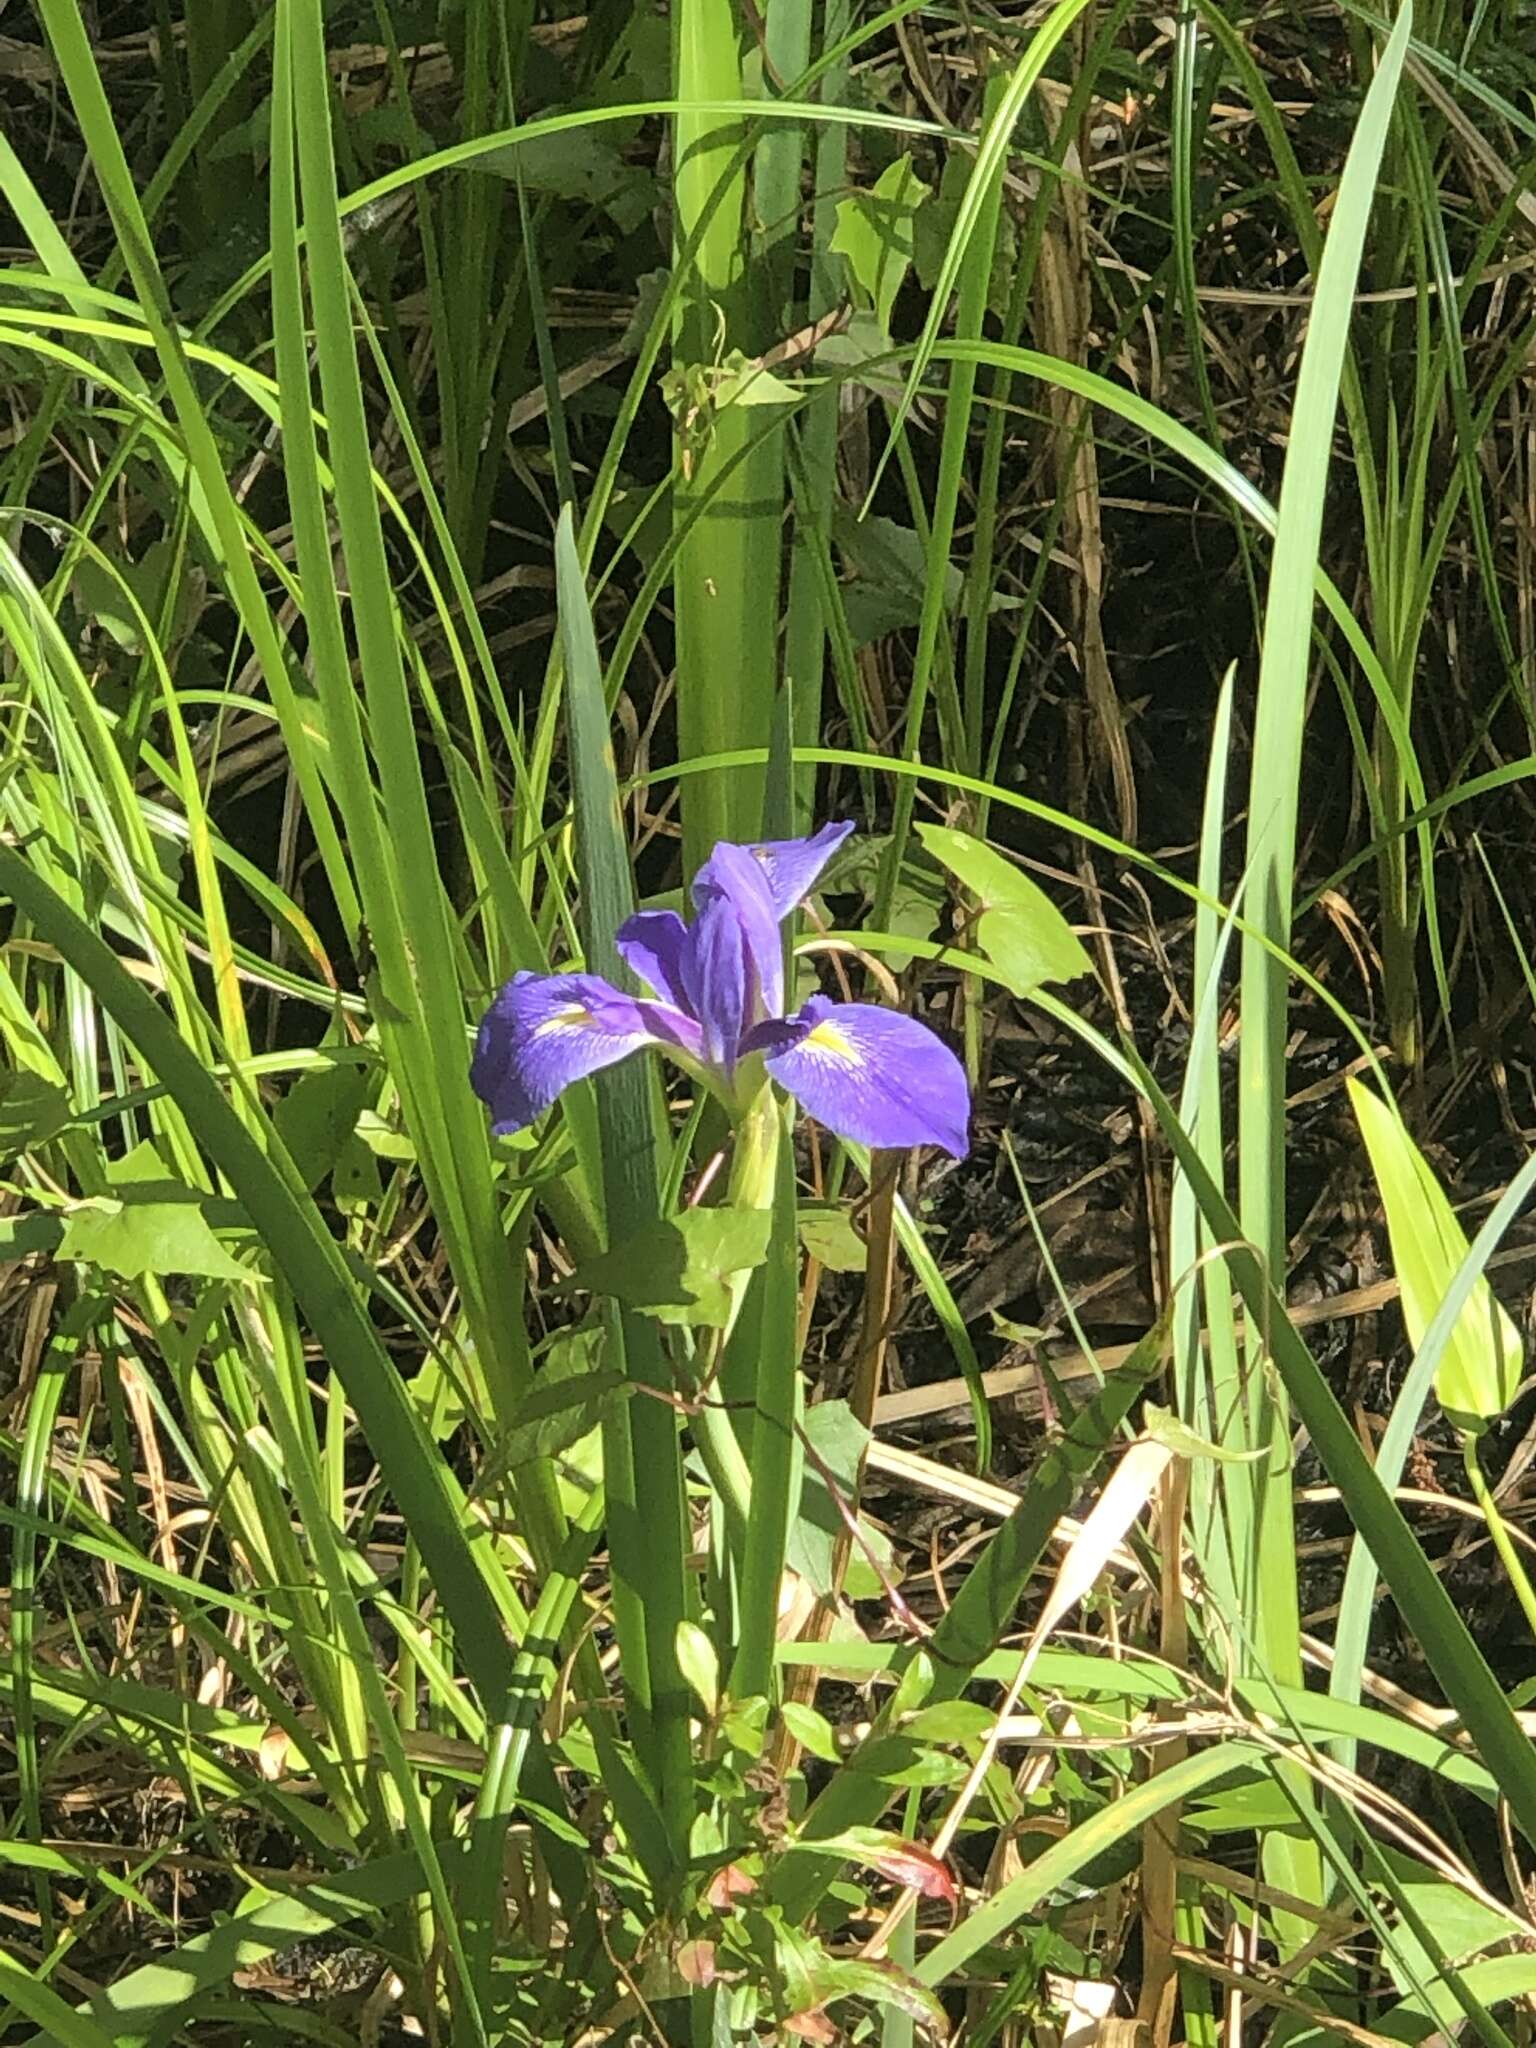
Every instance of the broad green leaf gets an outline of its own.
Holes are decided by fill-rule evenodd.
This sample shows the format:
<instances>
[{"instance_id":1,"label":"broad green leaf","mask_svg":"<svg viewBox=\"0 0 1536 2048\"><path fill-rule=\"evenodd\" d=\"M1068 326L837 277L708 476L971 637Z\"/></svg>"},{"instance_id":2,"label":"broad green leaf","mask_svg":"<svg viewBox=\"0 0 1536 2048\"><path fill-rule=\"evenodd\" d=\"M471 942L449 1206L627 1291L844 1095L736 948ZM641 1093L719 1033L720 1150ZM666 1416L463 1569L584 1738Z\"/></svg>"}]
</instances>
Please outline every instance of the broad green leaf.
<instances>
[{"instance_id":1,"label":"broad green leaf","mask_svg":"<svg viewBox=\"0 0 1536 2048\"><path fill-rule=\"evenodd\" d=\"M1410 1341L1417 1350L1452 1279L1467 1252L1467 1240L1440 1185L1393 1110L1353 1078L1347 1087L1386 1209L1389 1234ZM1484 1278L1478 1280L1447 1344L1435 1381L1436 1395L1449 1418L1459 1428L1475 1435L1508 1409L1520 1380L1523 1360L1519 1333Z\"/></svg>"},{"instance_id":2,"label":"broad green leaf","mask_svg":"<svg viewBox=\"0 0 1536 2048\"><path fill-rule=\"evenodd\" d=\"M626 1306L669 1324L724 1326L731 1308L731 1276L761 1265L766 1255L772 1213L766 1210L723 1206L685 1210L672 1219L660 1220L582 1266L566 1286L617 1299Z\"/></svg>"},{"instance_id":3,"label":"broad green leaf","mask_svg":"<svg viewBox=\"0 0 1536 2048\"><path fill-rule=\"evenodd\" d=\"M8 1159L46 1141L70 1121L72 1113L69 1097L63 1087L24 1067L0 1074L0 1160Z\"/></svg>"},{"instance_id":4,"label":"broad green leaf","mask_svg":"<svg viewBox=\"0 0 1536 2048\"><path fill-rule=\"evenodd\" d=\"M797 1213L797 1226L801 1241L807 1252L829 1271L852 1272L865 1270L867 1263L867 1246L854 1228L847 1210L839 1204L801 1204Z\"/></svg>"},{"instance_id":5,"label":"broad green leaf","mask_svg":"<svg viewBox=\"0 0 1536 2048\"><path fill-rule=\"evenodd\" d=\"M720 1731L730 1746L742 1754L754 1758L760 1756L764 1746L768 1714L768 1701L759 1695L752 1698L728 1701L719 1723Z\"/></svg>"},{"instance_id":6,"label":"broad green leaf","mask_svg":"<svg viewBox=\"0 0 1536 2048\"><path fill-rule=\"evenodd\" d=\"M164 644L173 649L195 622L206 595L206 578L199 568L178 559L178 550L168 537L153 540L135 558L104 559L93 552L82 556L74 568L70 595L79 614L96 625L121 651L134 656L144 653L143 632L133 599L152 623L160 620L166 601L170 576L178 575L173 612Z\"/></svg>"},{"instance_id":7,"label":"broad green leaf","mask_svg":"<svg viewBox=\"0 0 1536 2048\"><path fill-rule=\"evenodd\" d=\"M376 1153L358 1136L354 1135L345 1140L331 1173L331 1189L339 1210L344 1214L371 1214L382 1199L383 1185Z\"/></svg>"},{"instance_id":8,"label":"broad green leaf","mask_svg":"<svg viewBox=\"0 0 1536 2048\"><path fill-rule=\"evenodd\" d=\"M676 1652L679 1671L711 1717L719 1706L720 1685L718 1656L709 1635L696 1623L686 1618L678 1622L676 1632Z\"/></svg>"},{"instance_id":9,"label":"broad green leaf","mask_svg":"<svg viewBox=\"0 0 1536 2048\"><path fill-rule=\"evenodd\" d=\"M943 2007L935 1993L889 1960L828 1956L814 1978L818 2005L854 1997L900 2012L940 2041L948 2036L948 2022Z\"/></svg>"},{"instance_id":10,"label":"broad green leaf","mask_svg":"<svg viewBox=\"0 0 1536 2048\"><path fill-rule=\"evenodd\" d=\"M373 1083L366 1069L354 1062L337 1062L304 1073L275 1106L273 1119L308 1191L314 1192L336 1167L349 1140L353 1139Z\"/></svg>"},{"instance_id":11,"label":"broad green leaf","mask_svg":"<svg viewBox=\"0 0 1536 2048\"><path fill-rule=\"evenodd\" d=\"M1395 1928L1393 1945L1383 1957L1393 1981L1408 2007L1423 2009L1415 1985L1427 1988L1436 2016L1449 2024L1459 2018L1462 2010L1453 1995L1438 1983L1442 1968L1441 1960L1460 1962L1529 1931L1519 1916L1446 1880L1411 1874L1405 1859L1395 1857L1402 1902L1415 1911L1440 1948L1441 1957L1430 1956L1405 1915Z\"/></svg>"},{"instance_id":12,"label":"broad green leaf","mask_svg":"<svg viewBox=\"0 0 1536 2048\"><path fill-rule=\"evenodd\" d=\"M974 172L967 154L956 151L947 155L938 188L930 201L919 209L914 224L913 265L916 279L926 292L934 290L958 222L965 193ZM999 212L987 293L988 310L1001 319L1006 315L1013 285L1017 255L1017 235L1010 211L1005 205Z\"/></svg>"},{"instance_id":13,"label":"broad green leaf","mask_svg":"<svg viewBox=\"0 0 1536 2048\"><path fill-rule=\"evenodd\" d=\"M148 1274L177 1274L213 1279L259 1282L263 1276L236 1261L217 1241L193 1191L170 1179L153 1147L147 1140L108 1168L111 1185L124 1191L122 1197L96 1196L80 1202L65 1219L59 1254L133 1280Z\"/></svg>"},{"instance_id":14,"label":"broad green leaf","mask_svg":"<svg viewBox=\"0 0 1536 2048\"><path fill-rule=\"evenodd\" d=\"M59 1256L98 1267L128 1280L151 1274L177 1274L207 1278L256 1282L262 1277L224 1252L195 1203L169 1202L126 1203L97 1197L75 1208L66 1220Z\"/></svg>"},{"instance_id":15,"label":"broad green leaf","mask_svg":"<svg viewBox=\"0 0 1536 2048\"><path fill-rule=\"evenodd\" d=\"M416 1157L414 1144L407 1134L395 1128L373 1110L364 1110L359 1117L356 1128L357 1138L377 1157L400 1163L413 1163Z\"/></svg>"},{"instance_id":16,"label":"broad green leaf","mask_svg":"<svg viewBox=\"0 0 1536 2048\"><path fill-rule=\"evenodd\" d=\"M120 1158L106 1163L107 1178L113 1187L129 1191L130 1198L195 1201L199 1198L170 1174L152 1142L145 1139Z\"/></svg>"},{"instance_id":17,"label":"broad green leaf","mask_svg":"<svg viewBox=\"0 0 1536 2048\"><path fill-rule=\"evenodd\" d=\"M956 1784L965 1778L970 1767L967 1760L936 1748L918 1748L897 1740L867 1756L860 1755L859 1767L889 1787L904 1788L926 1788Z\"/></svg>"},{"instance_id":18,"label":"broad green leaf","mask_svg":"<svg viewBox=\"0 0 1536 2048\"><path fill-rule=\"evenodd\" d=\"M490 150L474 160L475 168L510 177L519 171L525 189L595 207L609 216L624 234L632 234L651 211L657 198L654 178L625 159L613 137L582 128L536 136L518 146Z\"/></svg>"},{"instance_id":19,"label":"broad green leaf","mask_svg":"<svg viewBox=\"0 0 1536 2048\"><path fill-rule=\"evenodd\" d=\"M833 1487L844 1504L855 1497L858 1467L869 1435L844 1400L821 1402L807 1411L802 1429L814 1455L806 1459L798 1514L791 1527L784 1560L820 1597L831 1593L834 1545L848 1531ZM892 1582L900 1578L889 1540L862 1516L856 1517L860 1540L851 1544L842 1590L851 1598L877 1597L883 1588L870 1556Z\"/></svg>"},{"instance_id":20,"label":"broad green leaf","mask_svg":"<svg viewBox=\"0 0 1536 2048\"><path fill-rule=\"evenodd\" d=\"M830 248L844 256L860 289L874 307L882 329L889 333L891 310L913 258L915 217L930 189L914 170L910 154L904 154L886 168L871 191L856 192L836 205L837 223Z\"/></svg>"},{"instance_id":21,"label":"broad green leaf","mask_svg":"<svg viewBox=\"0 0 1536 2048\"><path fill-rule=\"evenodd\" d=\"M531 1392L521 1399L513 1425L497 1444L486 1463L477 1490L539 1458L560 1456L597 1428L606 1404L617 1397L625 1376L614 1366L601 1364L607 1334L600 1328L585 1327L558 1334L549 1346Z\"/></svg>"},{"instance_id":22,"label":"broad green leaf","mask_svg":"<svg viewBox=\"0 0 1536 2048\"><path fill-rule=\"evenodd\" d=\"M860 647L896 631L919 624L931 569L925 540L912 528L878 515L860 520L849 507L834 508L833 527L838 547L854 575L844 587L844 606L853 643ZM954 611L965 587L963 575L957 564L945 563L943 570L945 610ZM869 858L871 848L858 848L855 857Z\"/></svg>"},{"instance_id":23,"label":"broad green leaf","mask_svg":"<svg viewBox=\"0 0 1536 2048\"><path fill-rule=\"evenodd\" d=\"M75 566L72 595L82 614L123 651L135 655L143 653L141 629L124 583L98 558L86 554Z\"/></svg>"},{"instance_id":24,"label":"broad green leaf","mask_svg":"<svg viewBox=\"0 0 1536 2048\"><path fill-rule=\"evenodd\" d=\"M919 1843L891 1832L857 1825L833 1837L812 1844L817 1853L836 1852L861 1865L873 1869L892 1883L919 1891L924 1896L954 1901L956 1895L954 1880L943 1860Z\"/></svg>"},{"instance_id":25,"label":"broad green leaf","mask_svg":"<svg viewBox=\"0 0 1536 2048\"><path fill-rule=\"evenodd\" d=\"M797 1742L812 1754L825 1762L836 1764L841 1761L841 1753L832 1726L822 1714L810 1707L798 1702L787 1700L780 1706L780 1716L785 1726Z\"/></svg>"},{"instance_id":26,"label":"broad green leaf","mask_svg":"<svg viewBox=\"0 0 1536 2048\"><path fill-rule=\"evenodd\" d=\"M944 912L946 886L925 859L902 859L890 887L884 934L897 939L910 937L922 943L932 939ZM889 834L861 835L838 869L838 886L857 884L872 900L881 885L882 868L886 860ZM883 946L881 956L894 973L901 974L913 956L897 948ZM805 995L816 990L807 982ZM861 929L867 937L869 929L866 923Z\"/></svg>"},{"instance_id":27,"label":"broad green leaf","mask_svg":"<svg viewBox=\"0 0 1536 2048\"><path fill-rule=\"evenodd\" d=\"M987 845L953 829L921 823L915 828L926 848L941 865L977 897L981 907L974 934L976 945L1018 996L1025 996L1044 983L1071 981L1092 971L1089 957L1060 911L1031 879Z\"/></svg>"},{"instance_id":28,"label":"broad green leaf","mask_svg":"<svg viewBox=\"0 0 1536 2048\"><path fill-rule=\"evenodd\" d=\"M956 1699L922 1707L901 1722L901 1734L914 1740L943 1744L976 1741L989 1735L997 1720L995 1712L978 1701Z\"/></svg>"}]
</instances>

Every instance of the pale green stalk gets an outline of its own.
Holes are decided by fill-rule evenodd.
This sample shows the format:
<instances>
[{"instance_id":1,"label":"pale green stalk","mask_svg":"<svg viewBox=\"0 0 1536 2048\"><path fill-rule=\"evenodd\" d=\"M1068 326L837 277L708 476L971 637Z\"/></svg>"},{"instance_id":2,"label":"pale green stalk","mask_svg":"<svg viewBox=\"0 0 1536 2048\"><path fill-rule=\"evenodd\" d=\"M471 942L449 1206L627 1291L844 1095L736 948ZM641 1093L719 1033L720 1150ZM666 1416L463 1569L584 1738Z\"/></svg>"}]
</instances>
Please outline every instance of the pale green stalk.
<instances>
[{"instance_id":1,"label":"pale green stalk","mask_svg":"<svg viewBox=\"0 0 1536 2048\"><path fill-rule=\"evenodd\" d=\"M741 100L743 92L735 13L729 0L680 0L673 17L677 112L672 127L675 262L684 276L682 312L674 338L673 367L692 382L684 398L674 485L675 521L681 525L699 500L707 506L680 544L674 570L678 752L683 761L768 745L775 683L782 479L779 433L764 437L751 406L713 407L709 398L711 374L731 351L755 354L761 344L747 326L743 258L745 183L738 147L739 125L724 120L709 104ZM761 817L764 785L761 770L737 768L695 781L684 790L684 870L696 871L718 840L750 841Z\"/></svg>"}]
</instances>

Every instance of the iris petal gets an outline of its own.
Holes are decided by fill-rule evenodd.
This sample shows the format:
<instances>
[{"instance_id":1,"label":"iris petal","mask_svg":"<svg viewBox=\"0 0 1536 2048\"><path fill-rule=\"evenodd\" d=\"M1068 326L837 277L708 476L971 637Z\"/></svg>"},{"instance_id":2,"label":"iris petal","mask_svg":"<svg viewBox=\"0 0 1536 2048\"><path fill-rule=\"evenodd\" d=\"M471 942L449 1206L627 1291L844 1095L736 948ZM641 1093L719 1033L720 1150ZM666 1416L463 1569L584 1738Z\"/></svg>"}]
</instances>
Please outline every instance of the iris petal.
<instances>
[{"instance_id":1,"label":"iris petal","mask_svg":"<svg viewBox=\"0 0 1536 2048\"><path fill-rule=\"evenodd\" d=\"M695 883L698 911L689 929L679 968L688 1012L699 1021L706 1061L728 1075L736 1063L741 1036L752 1021L757 978L749 928L732 893L709 885L702 892Z\"/></svg>"},{"instance_id":2,"label":"iris petal","mask_svg":"<svg viewBox=\"0 0 1536 2048\"><path fill-rule=\"evenodd\" d=\"M768 1072L812 1115L838 1135L872 1147L899 1148L932 1143L960 1159L968 1152L969 1091L961 1061L927 1026L903 1014L863 1004L838 1004L814 995L793 1020L763 1026L748 1039L748 1047L763 1052Z\"/></svg>"},{"instance_id":3,"label":"iris petal","mask_svg":"<svg viewBox=\"0 0 1536 2048\"><path fill-rule=\"evenodd\" d=\"M643 1046L660 1046L697 1058L700 1047L698 1027L672 1006L632 998L599 977L580 973L545 975L521 972L502 988L480 1025L471 1068L472 1087L491 1110L492 1130L500 1136L527 1127L571 1083L612 1065Z\"/></svg>"},{"instance_id":4,"label":"iris petal","mask_svg":"<svg viewBox=\"0 0 1536 2048\"><path fill-rule=\"evenodd\" d=\"M753 848L721 841L693 879L692 894L699 911L693 930L701 949L710 944L703 929L712 919L723 923L727 914L740 930L743 986L740 997L742 1028L761 1017L782 1015L784 1000L784 940L767 869L754 856ZM712 981L709 1000L718 1004L726 992Z\"/></svg>"},{"instance_id":5,"label":"iris petal","mask_svg":"<svg viewBox=\"0 0 1536 2048\"><path fill-rule=\"evenodd\" d=\"M728 903L741 928L752 984L744 993L742 1008L743 1029L761 1018L782 1016L784 1005L784 943L781 924L814 884L834 852L855 827L850 822L830 824L808 838L746 845L720 841L694 878L691 892L701 920L711 907ZM699 986L708 981L707 1002L718 1009L723 993L712 973L706 975L701 957Z\"/></svg>"},{"instance_id":6,"label":"iris petal","mask_svg":"<svg viewBox=\"0 0 1536 2048\"><path fill-rule=\"evenodd\" d=\"M775 914L782 919L811 891L830 858L855 829L852 821L829 823L813 835L799 839L755 844L747 849L753 860L764 869Z\"/></svg>"},{"instance_id":7,"label":"iris petal","mask_svg":"<svg viewBox=\"0 0 1536 2048\"><path fill-rule=\"evenodd\" d=\"M621 925L615 937L615 946L627 965L665 1001L677 1007L687 1007L684 966L689 933L681 917L672 910L636 912Z\"/></svg>"}]
</instances>

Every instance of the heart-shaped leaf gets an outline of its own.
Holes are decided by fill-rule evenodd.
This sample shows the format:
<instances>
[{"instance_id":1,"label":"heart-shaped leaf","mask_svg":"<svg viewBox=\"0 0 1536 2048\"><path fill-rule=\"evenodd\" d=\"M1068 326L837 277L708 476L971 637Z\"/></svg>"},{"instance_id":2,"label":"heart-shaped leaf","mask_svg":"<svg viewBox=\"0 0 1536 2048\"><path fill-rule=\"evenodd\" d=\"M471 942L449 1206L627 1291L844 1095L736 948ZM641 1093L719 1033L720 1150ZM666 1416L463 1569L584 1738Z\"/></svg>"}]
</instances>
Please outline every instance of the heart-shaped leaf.
<instances>
[{"instance_id":1,"label":"heart-shaped leaf","mask_svg":"<svg viewBox=\"0 0 1536 2048\"><path fill-rule=\"evenodd\" d=\"M974 928L975 944L1017 995L1025 996L1043 984L1069 982L1091 971L1090 958L1064 917L1043 890L1013 864L984 843L951 828L925 824L916 829L931 855L977 898L981 909Z\"/></svg>"}]
</instances>

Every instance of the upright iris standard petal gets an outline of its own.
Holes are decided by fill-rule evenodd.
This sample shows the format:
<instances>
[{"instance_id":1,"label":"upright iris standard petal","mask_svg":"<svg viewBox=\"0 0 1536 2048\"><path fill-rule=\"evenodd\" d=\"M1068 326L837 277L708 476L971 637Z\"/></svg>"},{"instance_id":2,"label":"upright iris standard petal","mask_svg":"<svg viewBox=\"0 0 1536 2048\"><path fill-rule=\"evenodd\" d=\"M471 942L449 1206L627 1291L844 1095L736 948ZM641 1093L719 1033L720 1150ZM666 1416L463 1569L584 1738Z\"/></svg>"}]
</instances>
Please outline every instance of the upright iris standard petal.
<instances>
[{"instance_id":1,"label":"upright iris standard petal","mask_svg":"<svg viewBox=\"0 0 1536 2048\"><path fill-rule=\"evenodd\" d=\"M963 1067L953 1052L928 1027L905 1015L864 1004L838 1004L820 995L810 998L794 1019L761 1027L747 1043L764 1054L767 1072L834 1133L871 1147L900 1148L933 1143L959 1159L968 1153L969 1092Z\"/></svg>"},{"instance_id":2,"label":"upright iris standard petal","mask_svg":"<svg viewBox=\"0 0 1536 2048\"><path fill-rule=\"evenodd\" d=\"M492 1131L501 1136L527 1127L571 1083L611 1065L644 1046L657 1046L697 1058L700 1050L699 1028L688 1016L668 1005L633 999L597 976L578 973L539 975L524 971L503 987L480 1025L471 1068L472 1086L491 1111Z\"/></svg>"},{"instance_id":3,"label":"upright iris standard petal","mask_svg":"<svg viewBox=\"0 0 1536 2048\"><path fill-rule=\"evenodd\" d=\"M677 912L666 910L633 913L620 927L615 937L615 947L630 969L663 1000L677 1007L687 1008L685 966L690 940L688 929Z\"/></svg>"},{"instance_id":4,"label":"upright iris standard petal","mask_svg":"<svg viewBox=\"0 0 1536 2048\"><path fill-rule=\"evenodd\" d=\"M781 919L809 894L830 858L855 828L852 821L830 823L807 838L756 844L745 850L764 871L775 915Z\"/></svg>"},{"instance_id":5,"label":"upright iris standard petal","mask_svg":"<svg viewBox=\"0 0 1536 2048\"><path fill-rule=\"evenodd\" d=\"M808 838L745 845L720 842L694 878L692 897L701 914L715 904L728 903L741 927L756 986L747 992L746 1022L781 1016L784 1005L782 922L814 885L833 853L855 827L850 822L830 824Z\"/></svg>"},{"instance_id":6,"label":"upright iris standard petal","mask_svg":"<svg viewBox=\"0 0 1536 2048\"><path fill-rule=\"evenodd\" d=\"M727 1077L735 1066L742 1034L753 1020L750 1006L755 975L743 925L731 901L719 890L707 892L688 931L688 943L679 963L687 1012L699 1022L705 1061Z\"/></svg>"},{"instance_id":7,"label":"upright iris standard petal","mask_svg":"<svg viewBox=\"0 0 1536 2048\"><path fill-rule=\"evenodd\" d=\"M733 950L739 950L740 989L730 991L740 1010L739 1032L762 1018L782 1015L784 1004L783 938L780 913L775 910L767 873L748 847L720 842L696 876L691 890L698 912L692 934L699 952L701 982L707 974L709 993L700 996L711 1009L717 1008L724 988L723 975L706 962L706 950L713 947L712 931L731 929Z\"/></svg>"}]
</instances>

